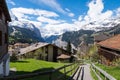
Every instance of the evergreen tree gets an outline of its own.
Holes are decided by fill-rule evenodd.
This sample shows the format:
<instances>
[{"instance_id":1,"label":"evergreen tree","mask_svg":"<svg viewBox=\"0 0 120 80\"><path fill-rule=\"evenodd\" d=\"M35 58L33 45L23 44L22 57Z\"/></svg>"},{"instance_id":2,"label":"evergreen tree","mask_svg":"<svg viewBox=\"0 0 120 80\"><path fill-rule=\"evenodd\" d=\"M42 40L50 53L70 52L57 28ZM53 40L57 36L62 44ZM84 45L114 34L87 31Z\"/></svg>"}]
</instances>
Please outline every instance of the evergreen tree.
<instances>
[{"instance_id":1,"label":"evergreen tree","mask_svg":"<svg viewBox=\"0 0 120 80\"><path fill-rule=\"evenodd\" d=\"M67 45L67 50L71 55L71 42L69 41Z\"/></svg>"}]
</instances>

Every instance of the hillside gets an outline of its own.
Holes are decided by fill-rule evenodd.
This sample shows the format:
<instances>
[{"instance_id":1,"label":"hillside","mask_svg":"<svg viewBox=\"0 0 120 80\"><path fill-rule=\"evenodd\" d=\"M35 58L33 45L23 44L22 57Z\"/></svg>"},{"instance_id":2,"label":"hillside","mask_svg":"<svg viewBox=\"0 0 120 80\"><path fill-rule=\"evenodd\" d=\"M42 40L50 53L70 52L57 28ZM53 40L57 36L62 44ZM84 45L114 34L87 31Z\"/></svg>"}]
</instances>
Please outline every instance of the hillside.
<instances>
[{"instance_id":1,"label":"hillside","mask_svg":"<svg viewBox=\"0 0 120 80\"><path fill-rule=\"evenodd\" d=\"M34 30L26 29L28 28L23 28L16 26L10 26L9 29L9 43L11 44L15 42L29 43L33 43L37 42L41 41L39 42L44 42L43 38L39 36L38 37Z\"/></svg>"},{"instance_id":2,"label":"hillside","mask_svg":"<svg viewBox=\"0 0 120 80\"><path fill-rule=\"evenodd\" d=\"M117 25L107 30L99 31L102 32L106 32L107 33L117 35L115 34L120 34L120 24L117 24Z\"/></svg>"},{"instance_id":3,"label":"hillside","mask_svg":"<svg viewBox=\"0 0 120 80\"><path fill-rule=\"evenodd\" d=\"M69 41L77 47L81 42L83 39L86 40L87 43L93 43L93 39L91 35L96 31L93 30L80 30L78 31L66 32L60 36L58 36L60 37L54 41L54 42L58 41L59 38L59 42L60 41L67 42Z\"/></svg>"}]
</instances>

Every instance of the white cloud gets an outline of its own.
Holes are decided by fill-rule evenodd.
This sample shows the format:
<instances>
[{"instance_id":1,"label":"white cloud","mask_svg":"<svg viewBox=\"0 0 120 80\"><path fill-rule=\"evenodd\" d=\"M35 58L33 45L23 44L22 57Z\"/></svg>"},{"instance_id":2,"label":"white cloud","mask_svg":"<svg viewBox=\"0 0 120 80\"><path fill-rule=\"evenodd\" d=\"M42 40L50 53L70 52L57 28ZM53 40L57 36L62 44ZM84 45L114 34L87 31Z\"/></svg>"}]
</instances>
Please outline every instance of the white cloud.
<instances>
[{"instance_id":1,"label":"white cloud","mask_svg":"<svg viewBox=\"0 0 120 80\"><path fill-rule=\"evenodd\" d=\"M66 21L60 20L56 20L44 17L41 16L37 18L37 20L44 23L53 24L59 24L64 22Z\"/></svg>"},{"instance_id":2,"label":"white cloud","mask_svg":"<svg viewBox=\"0 0 120 80\"><path fill-rule=\"evenodd\" d=\"M32 21L36 22L35 25L37 23L38 25L38 22L41 23L53 24L57 24L62 22L66 22L62 20L53 20L55 19L54 18L59 17L59 15L53 12L39 9L25 8L19 7L21 8L12 8L11 10L12 14L13 12L15 16L21 21ZM52 18L53 18L54 19L50 19Z\"/></svg>"},{"instance_id":3,"label":"white cloud","mask_svg":"<svg viewBox=\"0 0 120 80\"><path fill-rule=\"evenodd\" d=\"M87 4L89 5L87 5L89 9L88 10L86 15L84 16L80 15L78 19L78 21L74 22L78 24L79 22L79 26L81 23L81 27L82 26L91 22L97 21L98 22L103 21L103 20L111 18L113 14L113 11L109 10L103 12L104 8L104 2L103 4L102 0L93 0L89 3Z\"/></svg>"},{"instance_id":4,"label":"white cloud","mask_svg":"<svg viewBox=\"0 0 120 80\"><path fill-rule=\"evenodd\" d=\"M112 16L112 11L109 10L105 12L103 12L104 6L103 2L101 1L103 0L92 0L88 5L89 9L86 16L85 15L84 19L89 22L89 21L93 22L91 21L97 21L106 19Z\"/></svg>"},{"instance_id":5,"label":"white cloud","mask_svg":"<svg viewBox=\"0 0 120 80\"><path fill-rule=\"evenodd\" d=\"M116 15L120 17L120 6L116 11Z\"/></svg>"},{"instance_id":6,"label":"white cloud","mask_svg":"<svg viewBox=\"0 0 120 80\"><path fill-rule=\"evenodd\" d=\"M69 13L67 14L71 17L74 17L75 14L71 13Z\"/></svg>"},{"instance_id":7,"label":"white cloud","mask_svg":"<svg viewBox=\"0 0 120 80\"><path fill-rule=\"evenodd\" d=\"M12 0L7 0L7 4L8 3L14 6L16 5L14 1Z\"/></svg>"},{"instance_id":8,"label":"white cloud","mask_svg":"<svg viewBox=\"0 0 120 80\"><path fill-rule=\"evenodd\" d=\"M49 24L44 27L42 27L42 35L45 36L55 35L59 35L67 31L72 31L77 30L74 24L64 23L60 24L56 24L52 25L54 24Z\"/></svg>"},{"instance_id":9,"label":"white cloud","mask_svg":"<svg viewBox=\"0 0 120 80\"><path fill-rule=\"evenodd\" d=\"M42 4L46 4L45 5L50 7L55 10L59 12L69 16L70 17L74 17L74 14L71 12L70 11L68 8L65 8L65 11L61 6L57 1L58 0L30 0L33 2L40 5Z\"/></svg>"},{"instance_id":10,"label":"white cloud","mask_svg":"<svg viewBox=\"0 0 120 80\"><path fill-rule=\"evenodd\" d=\"M59 17L59 15L54 12L43 10L39 9L27 8L20 7L18 8L12 8L11 11L18 17L22 17L24 13L24 16L26 14L39 16L50 17Z\"/></svg>"},{"instance_id":11,"label":"white cloud","mask_svg":"<svg viewBox=\"0 0 120 80\"><path fill-rule=\"evenodd\" d=\"M66 14L66 11L63 9L62 8L60 4L58 4L56 0L31 0L32 2L42 5L40 4L44 4L60 12L64 14Z\"/></svg>"}]
</instances>

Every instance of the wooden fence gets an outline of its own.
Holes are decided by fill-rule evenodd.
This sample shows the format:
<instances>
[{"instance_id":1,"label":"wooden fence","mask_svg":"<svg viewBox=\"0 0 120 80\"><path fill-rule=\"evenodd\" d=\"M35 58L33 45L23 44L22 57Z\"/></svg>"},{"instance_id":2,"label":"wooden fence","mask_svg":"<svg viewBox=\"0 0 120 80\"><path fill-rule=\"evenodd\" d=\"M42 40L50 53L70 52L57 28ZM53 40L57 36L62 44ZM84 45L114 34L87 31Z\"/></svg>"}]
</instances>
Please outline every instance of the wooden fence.
<instances>
[{"instance_id":1,"label":"wooden fence","mask_svg":"<svg viewBox=\"0 0 120 80\"><path fill-rule=\"evenodd\" d=\"M72 76L74 74L73 71L75 72L75 70L77 70L79 63L73 63L71 64L65 65L59 68L52 70L44 72L40 72L32 73L21 75L12 76L4 77L0 78L0 80L18 80L31 78L35 77L48 75L48 80L62 80L60 79L65 78L65 80L67 80L67 77L69 80L72 78L70 77L68 78L67 75L69 72ZM63 73L60 75L56 77L53 75L54 73L59 71L62 70L63 70ZM67 70L67 69L69 66L70 70Z\"/></svg>"},{"instance_id":2,"label":"wooden fence","mask_svg":"<svg viewBox=\"0 0 120 80\"><path fill-rule=\"evenodd\" d=\"M93 64L91 64L91 66L94 71L94 72L98 71L98 74L96 73L99 80L103 80L100 78L100 74L102 74L104 76L104 80L116 80L116 79L106 72Z\"/></svg>"}]
</instances>

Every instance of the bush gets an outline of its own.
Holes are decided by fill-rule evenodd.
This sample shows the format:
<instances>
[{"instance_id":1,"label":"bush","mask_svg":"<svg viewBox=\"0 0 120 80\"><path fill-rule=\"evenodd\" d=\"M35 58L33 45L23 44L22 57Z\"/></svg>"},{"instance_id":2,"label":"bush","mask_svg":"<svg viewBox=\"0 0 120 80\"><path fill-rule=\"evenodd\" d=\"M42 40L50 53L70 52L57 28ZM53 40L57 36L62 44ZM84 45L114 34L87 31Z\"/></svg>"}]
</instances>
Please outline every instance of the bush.
<instances>
[{"instance_id":1,"label":"bush","mask_svg":"<svg viewBox=\"0 0 120 80\"><path fill-rule=\"evenodd\" d=\"M100 59L100 57L98 53L94 53L93 55L92 53L91 60L93 62L98 62Z\"/></svg>"},{"instance_id":2,"label":"bush","mask_svg":"<svg viewBox=\"0 0 120 80\"><path fill-rule=\"evenodd\" d=\"M10 58L10 61L17 61L18 59L15 53L14 52Z\"/></svg>"},{"instance_id":3,"label":"bush","mask_svg":"<svg viewBox=\"0 0 120 80\"><path fill-rule=\"evenodd\" d=\"M120 58L114 61L113 62L114 65L120 68Z\"/></svg>"}]
</instances>

